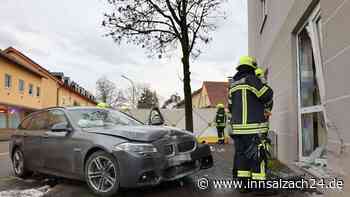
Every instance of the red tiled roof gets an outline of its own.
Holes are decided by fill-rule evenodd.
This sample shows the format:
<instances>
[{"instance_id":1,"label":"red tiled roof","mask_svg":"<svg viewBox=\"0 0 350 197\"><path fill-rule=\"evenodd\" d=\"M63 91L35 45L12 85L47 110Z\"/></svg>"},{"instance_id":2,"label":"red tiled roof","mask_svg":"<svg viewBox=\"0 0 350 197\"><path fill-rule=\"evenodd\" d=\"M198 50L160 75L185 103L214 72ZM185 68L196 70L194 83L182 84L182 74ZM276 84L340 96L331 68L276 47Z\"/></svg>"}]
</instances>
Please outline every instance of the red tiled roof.
<instances>
[{"instance_id":1,"label":"red tiled roof","mask_svg":"<svg viewBox=\"0 0 350 197\"><path fill-rule=\"evenodd\" d=\"M199 94L202 90L204 87L207 91L207 93L209 98L210 104L208 107L217 107L215 106L219 103L223 103L227 109L228 105L228 91L229 83L227 82L208 81L204 81L202 87L192 93L192 97L197 94ZM177 104L178 108L180 106L183 106L185 102L183 99L182 101Z\"/></svg>"},{"instance_id":2,"label":"red tiled roof","mask_svg":"<svg viewBox=\"0 0 350 197\"><path fill-rule=\"evenodd\" d=\"M228 104L228 89L229 83L227 82L206 81L205 81L204 80L203 85L207 91L211 107L217 107L215 106L219 103L223 103L227 108Z\"/></svg>"}]
</instances>

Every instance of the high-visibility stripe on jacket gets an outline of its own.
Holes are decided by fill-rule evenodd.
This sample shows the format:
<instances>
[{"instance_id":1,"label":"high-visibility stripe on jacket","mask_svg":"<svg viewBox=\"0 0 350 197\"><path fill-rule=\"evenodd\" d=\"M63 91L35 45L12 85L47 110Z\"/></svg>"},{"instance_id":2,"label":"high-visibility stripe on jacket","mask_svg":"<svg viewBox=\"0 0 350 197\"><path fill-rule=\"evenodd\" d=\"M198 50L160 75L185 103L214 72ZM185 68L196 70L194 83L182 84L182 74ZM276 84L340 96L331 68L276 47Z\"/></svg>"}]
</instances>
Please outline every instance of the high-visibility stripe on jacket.
<instances>
[{"instance_id":1,"label":"high-visibility stripe on jacket","mask_svg":"<svg viewBox=\"0 0 350 197\"><path fill-rule=\"evenodd\" d=\"M230 84L229 97L229 109L231 113L231 122L232 130L233 134L248 134L263 133L268 131L268 123L264 115L265 111L271 111L273 103L273 93L272 89L268 86L262 83L260 79L253 74L248 74L248 75L238 80L234 81Z\"/></svg>"}]
</instances>

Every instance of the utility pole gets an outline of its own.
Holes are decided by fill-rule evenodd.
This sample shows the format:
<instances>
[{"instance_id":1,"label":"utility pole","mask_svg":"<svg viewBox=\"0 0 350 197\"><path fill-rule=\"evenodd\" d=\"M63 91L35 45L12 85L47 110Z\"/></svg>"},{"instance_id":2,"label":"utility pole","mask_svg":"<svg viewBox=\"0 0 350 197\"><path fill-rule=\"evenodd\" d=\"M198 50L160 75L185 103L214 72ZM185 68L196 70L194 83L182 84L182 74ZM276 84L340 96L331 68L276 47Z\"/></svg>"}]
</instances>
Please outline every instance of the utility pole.
<instances>
[{"instance_id":1,"label":"utility pole","mask_svg":"<svg viewBox=\"0 0 350 197\"><path fill-rule=\"evenodd\" d=\"M133 81L129 78L124 75L121 75L121 77L127 80L131 83L132 87L132 103L134 109L135 107L135 86Z\"/></svg>"}]
</instances>

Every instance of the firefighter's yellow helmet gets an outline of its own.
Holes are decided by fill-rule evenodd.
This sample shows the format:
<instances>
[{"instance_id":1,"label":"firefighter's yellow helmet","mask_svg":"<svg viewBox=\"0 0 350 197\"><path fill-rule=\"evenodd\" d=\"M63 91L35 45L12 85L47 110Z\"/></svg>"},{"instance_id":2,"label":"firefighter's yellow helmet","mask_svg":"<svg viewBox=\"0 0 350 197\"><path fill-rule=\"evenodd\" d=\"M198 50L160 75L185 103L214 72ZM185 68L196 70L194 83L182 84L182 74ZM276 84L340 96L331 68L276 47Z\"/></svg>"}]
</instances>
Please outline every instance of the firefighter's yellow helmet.
<instances>
[{"instance_id":1,"label":"firefighter's yellow helmet","mask_svg":"<svg viewBox=\"0 0 350 197\"><path fill-rule=\"evenodd\" d=\"M257 62L255 58L251 56L242 56L241 58L240 56L239 62L237 68L243 65L251 66L252 68L256 69L257 67Z\"/></svg>"},{"instance_id":2,"label":"firefighter's yellow helmet","mask_svg":"<svg viewBox=\"0 0 350 197\"><path fill-rule=\"evenodd\" d=\"M101 102L97 104L97 107L100 108L108 108L109 107L107 103Z\"/></svg>"},{"instance_id":3,"label":"firefighter's yellow helmet","mask_svg":"<svg viewBox=\"0 0 350 197\"><path fill-rule=\"evenodd\" d=\"M259 67L255 70L255 72L256 76L258 77L262 77L266 74L265 73L264 69L263 69Z\"/></svg>"},{"instance_id":4,"label":"firefighter's yellow helmet","mask_svg":"<svg viewBox=\"0 0 350 197\"><path fill-rule=\"evenodd\" d=\"M225 108L224 104L220 103L219 104L218 103L216 107L219 108Z\"/></svg>"}]
</instances>

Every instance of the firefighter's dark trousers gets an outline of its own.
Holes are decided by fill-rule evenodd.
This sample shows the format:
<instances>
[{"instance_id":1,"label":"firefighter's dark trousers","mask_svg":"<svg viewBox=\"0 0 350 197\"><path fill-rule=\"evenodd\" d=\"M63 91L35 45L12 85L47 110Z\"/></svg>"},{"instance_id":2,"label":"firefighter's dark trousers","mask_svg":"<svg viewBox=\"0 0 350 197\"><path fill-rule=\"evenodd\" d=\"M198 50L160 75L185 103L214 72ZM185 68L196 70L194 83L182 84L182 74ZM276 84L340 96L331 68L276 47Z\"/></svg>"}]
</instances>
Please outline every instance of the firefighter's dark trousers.
<instances>
[{"instance_id":1,"label":"firefighter's dark trousers","mask_svg":"<svg viewBox=\"0 0 350 197\"><path fill-rule=\"evenodd\" d=\"M258 150L256 151L259 151L260 147L258 143L257 145L256 139L259 139L257 134L250 134L246 135L233 135L232 137L234 141L235 149L234 161L233 172L233 177L244 180L250 179L255 180L265 180L266 178L265 170L266 162L264 161L259 161L259 159L255 159L251 158L247 155L247 151L250 146L255 144L256 145Z\"/></svg>"},{"instance_id":2,"label":"firefighter's dark trousers","mask_svg":"<svg viewBox=\"0 0 350 197\"><path fill-rule=\"evenodd\" d=\"M220 144L224 144L224 133L225 127L217 127L218 139L218 143Z\"/></svg>"}]
</instances>

